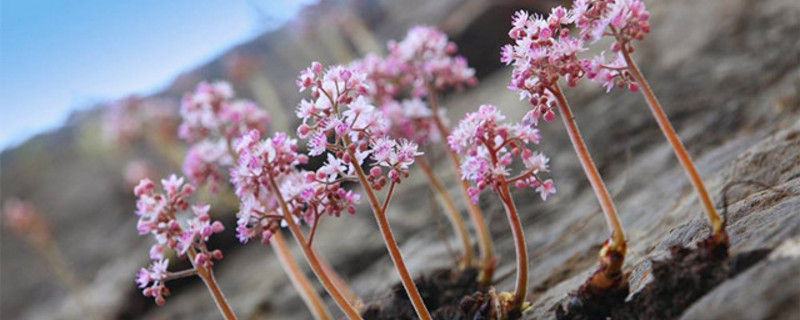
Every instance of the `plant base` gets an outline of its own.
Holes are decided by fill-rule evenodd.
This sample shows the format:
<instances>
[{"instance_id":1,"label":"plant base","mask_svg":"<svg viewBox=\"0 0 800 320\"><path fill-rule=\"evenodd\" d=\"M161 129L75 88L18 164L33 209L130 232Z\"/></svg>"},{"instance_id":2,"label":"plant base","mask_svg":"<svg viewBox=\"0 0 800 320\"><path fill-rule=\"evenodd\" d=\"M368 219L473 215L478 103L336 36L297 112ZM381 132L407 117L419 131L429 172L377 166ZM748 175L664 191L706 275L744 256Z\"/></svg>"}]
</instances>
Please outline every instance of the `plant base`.
<instances>
[{"instance_id":1,"label":"plant base","mask_svg":"<svg viewBox=\"0 0 800 320\"><path fill-rule=\"evenodd\" d=\"M616 320L643 319L664 320L677 318L692 304L724 281L733 277L749 268L767 256L770 250L763 249L739 253L728 257L728 242L711 237L697 242L697 248L691 249L681 246L670 247L671 255L667 260L652 262L652 275L654 279L624 304L618 306L605 315L586 312L580 312L585 310L559 308L556 312L557 319L605 319L609 317Z\"/></svg>"},{"instance_id":2,"label":"plant base","mask_svg":"<svg viewBox=\"0 0 800 320\"><path fill-rule=\"evenodd\" d=\"M507 319L511 320L520 318L520 314L497 315L493 296L489 291L490 287L479 284L476 279L480 271L476 268L469 267L462 269L458 268L437 270L425 276L418 277L414 281L425 303L435 320ZM401 284L397 283L392 288L391 298L366 306L362 314L363 320L407 320L416 319L416 314Z\"/></svg>"},{"instance_id":3,"label":"plant base","mask_svg":"<svg viewBox=\"0 0 800 320\"><path fill-rule=\"evenodd\" d=\"M588 314L603 318L609 316L614 309L622 305L629 293L628 275L621 270L624 262L624 253L610 249L608 240L601 250L600 262L597 269L576 291L569 294L569 301L566 310L559 306L556 313L558 319L570 319L571 314Z\"/></svg>"}]
</instances>

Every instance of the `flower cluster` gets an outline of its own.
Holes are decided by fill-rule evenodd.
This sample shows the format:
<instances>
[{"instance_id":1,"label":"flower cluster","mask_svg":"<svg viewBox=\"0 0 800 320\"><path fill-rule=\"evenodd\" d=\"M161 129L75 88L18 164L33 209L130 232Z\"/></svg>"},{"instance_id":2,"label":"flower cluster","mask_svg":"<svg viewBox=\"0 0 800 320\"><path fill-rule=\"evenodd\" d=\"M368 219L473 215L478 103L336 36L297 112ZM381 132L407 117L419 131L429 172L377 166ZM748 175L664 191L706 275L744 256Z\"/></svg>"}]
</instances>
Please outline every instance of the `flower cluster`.
<instances>
[{"instance_id":1,"label":"flower cluster","mask_svg":"<svg viewBox=\"0 0 800 320\"><path fill-rule=\"evenodd\" d=\"M253 130L239 139L235 147L235 151L238 157L238 163L230 169L231 182L234 186L235 193L240 199L240 210L237 214L237 236L241 242L245 242L257 236L261 236L263 242L267 243L283 217L275 199L275 195L271 190L271 181L277 183L286 177L297 172L296 166L307 162L308 157L298 152L297 141L288 137L283 133L277 133L266 139L261 140L259 131Z\"/></svg>"},{"instance_id":2,"label":"flower cluster","mask_svg":"<svg viewBox=\"0 0 800 320\"><path fill-rule=\"evenodd\" d=\"M386 177L391 181L395 183L399 183L409 175L409 167L413 164L416 157L423 154L418 151L418 145L411 141L403 139L398 141L387 136L383 136L372 141L370 146L372 151L371 158L377 165L372 167L369 172L369 178L374 189L379 190L386 184ZM388 168L388 172L387 176L383 177L383 171L382 167Z\"/></svg>"},{"instance_id":3,"label":"flower cluster","mask_svg":"<svg viewBox=\"0 0 800 320\"><path fill-rule=\"evenodd\" d=\"M268 114L254 103L249 101L232 101L234 94L229 84L225 82L207 83L202 81L193 92L185 95L182 102L181 111L183 122L179 128L179 136L188 142L193 143L190 147L183 165L183 171L192 182L198 184L208 184L212 192L216 190L217 184L223 180L224 167L230 166L233 162L229 152L234 140L252 130L256 130L263 133L269 120Z\"/></svg>"},{"instance_id":4,"label":"flower cluster","mask_svg":"<svg viewBox=\"0 0 800 320\"><path fill-rule=\"evenodd\" d=\"M151 98L142 98L135 96L130 96L110 103L107 107L102 124L103 136L108 142L121 143L129 143L138 138L145 133L145 127L151 128L154 126L158 131L173 133L175 126L176 110L173 105L162 100Z\"/></svg>"},{"instance_id":5,"label":"flower cluster","mask_svg":"<svg viewBox=\"0 0 800 320\"><path fill-rule=\"evenodd\" d=\"M528 148L528 144L538 144L540 140L540 132L528 124L507 124L502 122L505 118L494 105L482 105L477 112L469 113L461 121L448 139L449 146L464 157L461 167L462 179L472 180L476 185L468 190L473 201L477 202L480 191L488 187L497 190L501 185L512 184L518 188L532 187L539 193L543 200L556 192L552 179L542 180L538 175L548 171L548 158L542 154L535 152ZM518 175L510 177L510 168L516 156L521 160L524 168Z\"/></svg>"},{"instance_id":6,"label":"flower cluster","mask_svg":"<svg viewBox=\"0 0 800 320\"><path fill-rule=\"evenodd\" d=\"M435 89L442 90L449 88L461 89L466 85L476 85L475 70L468 66L467 61L463 56L455 55L457 48L456 44L450 41L445 33L433 27L425 26L416 26L410 28L405 38L400 42L391 41L388 45L389 53L385 61L400 67L402 77L400 84L412 87L411 92L413 97L421 97L429 94L427 88L429 83L433 85Z\"/></svg>"},{"instance_id":7,"label":"flower cluster","mask_svg":"<svg viewBox=\"0 0 800 320\"><path fill-rule=\"evenodd\" d=\"M27 201L11 198L6 200L3 206L4 225L17 235L21 237L25 237L35 246L42 247L52 244L52 235L50 225L33 204Z\"/></svg>"},{"instance_id":8,"label":"flower cluster","mask_svg":"<svg viewBox=\"0 0 800 320\"><path fill-rule=\"evenodd\" d=\"M308 159L305 155L297 153L297 140L288 138L282 133L277 133L274 137L259 141L259 133L255 131L242 138L236 148L239 155L239 164L231 169L231 178L242 204L238 215L237 236L242 243L260 235L262 242L268 243L277 228L286 224L283 212L276 199L280 195L285 201L295 222L303 221L313 227L323 215L339 216L342 210L355 214L355 206L358 202L360 195L340 187L340 176L351 170L347 164L329 154L329 161L315 173L297 169L297 165L306 163ZM271 186L273 180L278 187L279 195L275 194Z\"/></svg>"},{"instance_id":9,"label":"flower cluster","mask_svg":"<svg viewBox=\"0 0 800 320\"><path fill-rule=\"evenodd\" d=\"M380 109L381 113L386 117L390 124L388 133L391 137L398 138L406 138L420 145L423 145L430 142L437 142L442 140L441 134L436 126L433 112L424 101L418 98L406 99L399 102L393 100L384 104ZM446 122L445 109L438 109L438 117Z\"/></svg>"},{"instance_id":10,"label":"flower cluster","mask_svg":"<svg viewBox=\"0 0 800 320\"><path fill-rule=\"evenodd\" d=\"M374 161L369 176L373 188L381 189L387 180L398 183L408 175L408 168L413 162L415 156L420 154L416 143L409 141L396 141L387 136L390 127L388 119L372 105L364 95L367 89L365 73L341 66L333 66L323 73L321 65L315 62L311 67L302 72L298 81L302 90L310 87L316 100L312 101L303 100L298 107L297 116L303 120L298 130L299 137L308 139L309 155L316 156L330 151L327 163L316 172L316 179L330 182L352 178L356 166L362 166L369 156ZM345 81L340 75L348 75L348 79L357 79L357 81ZM384 177L382 167L389 168Z\"/></svg>"},{"instance_id":11,"label":"flower cluster","mask_svg":"<svg viewBox=\"0 0 800 320\"><path fill-rule=\"evenodd\" d=\"M160 193L155 192L155 184L148 179L141 180L134 190L134 194L138 197L136 204L136 213L139 217L137 228L140 234L152 234L157 243L150 248L150 258L155 261L149 269L142 269L137 276L137 282L146 296L151 296L161 305L164 301L164 296L170 293L163 284L168 274L166 270L168 263L163 252L167 248L174 250L181 256L189 255L194 257L191 263L196 267L209 268L213 266L212 260L218 260L222 258L222 252L218 250L209 251L206 245L207 240L212 234L221 232L225 229L219 221L212 222L208 213L210 206L206 205L198 205L190 206L194 216L188 220L185 227L180 224L176 217L177 213L189 210L190 204L185 198L194 193L195 189L191 184L184 184L184 179L173 175L161 181L164 192Z\"/></svg>"},{"instance_id":12,"label":"flower cluster","mask_svg":"<svg viewBox=\"0 0 800 320\"><path fill-rule=\"evenodd\" d=\"M390 137L399 138L406 138L421 145L431 142L440 141L442 137L436 126L436 117L443 121L444 117L444 109L437 106L436 115L422 99L429 94L428 90L442 91L453 88L458 89L477 83L474 70L468 66L465 58L456 54L457 46L449 40L446 34L436 28L425 26L415 26L410 29L402 41L389 41L388 46L389 53L383 58L371 53L362 59L352 62L350 67L366 74L367 96L379 106L379 110L388 120Z\"/></svg>"},{"instance_id":13,"label":"flower cluster","mask_svg":"<svg viewBox=\"0 0 800 320\"><path fill-rule=\"evenodd\" d=\"M385 57L381 57L373 53L369 53L363 58L352 62L349 67L354 70L358 70L366 74L367 90L367 94L375 102L381 105L385 103L393 102L402 92L405 87L402 82L405 78L402 71L406 68L401 61L391 56Z\"/></svg>"},{"instance_id":14,"label":"flower cluster","mask_svg":"<svg viewBox=\"0 0 800 320\"><path fill-rule=\"evenodd\" d=\"M230 85L226 82L217 82L213 83L201 82L196 88L194 92L185 94L182 101L181 110L183 121L179 128L179 136L189 142L194 142L207 138L216 138L233 139L255 129L264 132L269 119L268 114L254 103L249 101L233 101L234 94Z\"/></svg>"},{"instance_id":15,"label":"flower cluster","mask_svg":"<svg viewBox=\"0 0 800 320\"><path fill-rule=\"evenodd\" d=\"M581 36L585 41L596 42L607 34L615 39L610 49L616 55L609 59L604 52L581 62L589 79L598 82L609 91L615 86L620 87L626 87L632 91L638 90L638 86L627 69L627 65L621 54L621 50L628 52L634 52L632 40L642 40L650 30L649 15L643 3L639 0L575 0L572 13L575 18L575 24L580 31Z\"/></svg>"},{"instance_id":16,"label":"flower cluster","mask_svg":"<svg viewBox=\"0 0 800 320\"><path fill-rule=\"evenodd\" d=\"M167 269L169 264L169 259L155 260L148 268L141 268L136 277L136 281L139 287L143 289L143 294L146 296L153 297L158 305L163 305L165 302L165 296L170 296L170 290L165 285L168 273Z\"/></svg>"},{"instance_id":17,"label":"flower cluster","mask_svg":"<svg viewBox=\"0 0 800 320\"><path fill-rule=\"evenodd\" d=\"M616 41L612 46L612 51L616 52L632 40L642 40L650 30L649 19L649 14L641 0L575 0L572 11L575 18L575 25L579 28L581 37L585 41L595 42L607 34L615 37Z\"/></svg>"},{"instance_id":18,"label":"flower cluster","mask_svg":"<svg viewBox=\"0 0 800 320\"><path fill-rule=\"evenodd\" d=\"M572 23L573 17L567 10L560 6L552 9L550 15L546 18L537 14L531 15L524 11L518 11L514 16L509 36L516 42L504 46L501 51L501 61L506 64L514 66L511 83L507 86L512 90L519 92L521 100L527 98L534 108L526 117L535 124L543 115L547 121L553 119L554 100L551 91L555 90L559 78L564 77L570 86L576 85L578 80L585 74L577 54L585 50L582 41L570 35L568 25Z\"/></svg>"},{"instance_id":19,"label":"flower cluster","mask_svg":"<svg viewBox=\"0 0 800 320\"><path fill-rule=\"evenodd\" d=\"M638 85L627 68L627 64L622 55L618 53L611 59L607 59L604 52L589 59L582 60L581 63L586 72L586 77L591 80L598 82L609 92L615 87L625 87L632 91L638 91Z\"/></svg>"},{"instance_id":20,"label":"flower cluster","mask_svg":"<svg viewBox=\"0 0 800 320\"><path fill-rule=\"evenodd\" d=\"M188 150L183 163L183 172L191 181L200 185L208 185L212 192L217 191L218 183L223 180L223 166L231 165L233 160L228 152L225 142L221 140L214 141L208 140L203 140L192 145Z\"/></svg>"}]
</instances>

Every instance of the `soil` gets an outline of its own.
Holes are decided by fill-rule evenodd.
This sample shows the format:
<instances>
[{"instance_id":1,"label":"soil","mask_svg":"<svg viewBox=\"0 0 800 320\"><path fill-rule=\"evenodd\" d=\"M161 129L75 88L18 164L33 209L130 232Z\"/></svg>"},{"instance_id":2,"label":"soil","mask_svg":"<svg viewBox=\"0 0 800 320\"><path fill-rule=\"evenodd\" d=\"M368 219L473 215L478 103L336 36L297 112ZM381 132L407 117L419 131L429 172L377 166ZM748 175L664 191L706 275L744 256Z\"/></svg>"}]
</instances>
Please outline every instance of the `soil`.
<instances>
[{"instance_id":1,"label":"soil","mask_svg":"<svg viewBox=\"0 0 800 320\"><path fill-rule=\"evenodd\" d=\"M490 319L492 307L491 298L487 287L480 286L476 281L478 270L474 268L468 268L463 270L443 269L437 270L430 274L415 279L415 283L427 307L432 313L433 318L443 320ZM362 315L365 320L407 320L416 319L416 314L409 300L401 283L397 283L392 288L391 298L387 302L377 303L367 306Z\"/></svg>"},{"instance_id":2,"label":"soil","mask_svg":"<svg viewBox=\"0 0 800 320\"><path fill-rule=\"evenodd\" d=\"M599 320L609 318L616 320L636 320L640 319L657 320L677 319L692 304L723 282L738 275L766 257L771 250L763 249L741 252L728 257L725 248L718 246L707 245L707 241L699 242L697 248L693 249L678 245L670 247L670 258L660 261L654 261L652 265L653 281L647 285L622 305L610 310L610 314L604 312L599 314L584 308L577 308L572 305L568 306L566 310L560 306L556 309L556 318L560 320Z\"/></svg>"}]
</instances>

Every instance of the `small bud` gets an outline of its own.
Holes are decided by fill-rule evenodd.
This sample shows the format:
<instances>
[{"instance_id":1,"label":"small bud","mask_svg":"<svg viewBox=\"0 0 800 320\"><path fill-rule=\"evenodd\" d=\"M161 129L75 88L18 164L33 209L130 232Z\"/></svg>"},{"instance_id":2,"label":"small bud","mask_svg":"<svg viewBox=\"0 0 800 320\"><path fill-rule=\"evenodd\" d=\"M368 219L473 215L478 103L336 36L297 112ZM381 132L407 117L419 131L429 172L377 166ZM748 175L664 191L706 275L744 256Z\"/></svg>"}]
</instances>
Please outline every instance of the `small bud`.
<instances>
[{"instance_id":1,"label":"small bud","mask_svg":"<svg viewBox=\"0 0 800 320\"><path fill-rule=\"evenodd\" d=\"M313 61L311 65L311 70L315 73L321 73L323 68L322 64L320 62L316 61Z\"/></svg>"},{"instance_id":2,"label":"small bud","mask_svg":"<svg viewBox=\"0 0 800 320\"><path fill-rule=\"evenodd\" d=\"M200 253L196 255L195 258L194 262L195 266L205 265L206 262L208 262L208 255L204 253Z\"/></svg>"},{"instance_id":3,"label":"small bud","mask_svg":"<svg viewBox=\"0 0 800 320\"><path fill-rule=\"evenodd\" d=\"M225 229L223 224L219 221L214 221L211 226L213 233L219 233L223 231Z\"/></svg>"},{"instance_id":4,"label":"small bud","mask_svg":"<svg viewBox=\"0 0 800 320\"><path fill-rule=\"evenodd\" d=\"M378 178L382 173L382 171L380 167L376 166L370 169L370 176L374 178Z\"/></svg>"},{"instance_id":5,"label":"small bud","mask_svg":"<svg viewBox=\"0 0 800 320\"><path fill-rule=\"evenodd\" d=\"M549 122L554 120L555 118L555 114L552 110L548 110L544 113L543 117L545 121Z\"/></svg>"}]
</instances>

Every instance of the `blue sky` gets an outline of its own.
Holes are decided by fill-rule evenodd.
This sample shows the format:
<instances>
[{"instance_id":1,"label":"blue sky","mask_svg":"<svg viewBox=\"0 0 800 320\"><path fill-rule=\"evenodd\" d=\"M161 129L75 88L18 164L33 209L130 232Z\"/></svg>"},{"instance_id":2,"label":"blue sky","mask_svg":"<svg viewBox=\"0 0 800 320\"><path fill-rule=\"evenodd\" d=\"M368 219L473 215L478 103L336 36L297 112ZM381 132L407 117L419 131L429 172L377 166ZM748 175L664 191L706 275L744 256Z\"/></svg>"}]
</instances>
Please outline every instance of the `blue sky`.
<instances>
[{"instance_id":1,"label":"blue sky","mask_svg":"<svg viewBox=\"0 0 800 320\"><path fill-rule=\"evenodd\" d=\"M165 86L179 73L209 60L226 49L251 38L268 29L277 27L294 15L308 0L121 0L99 1L37 0L0 0L0 150L18 144L35 134L61 125L73 110L133 93L147 94Z\"/></svg>"}]
</instances>

